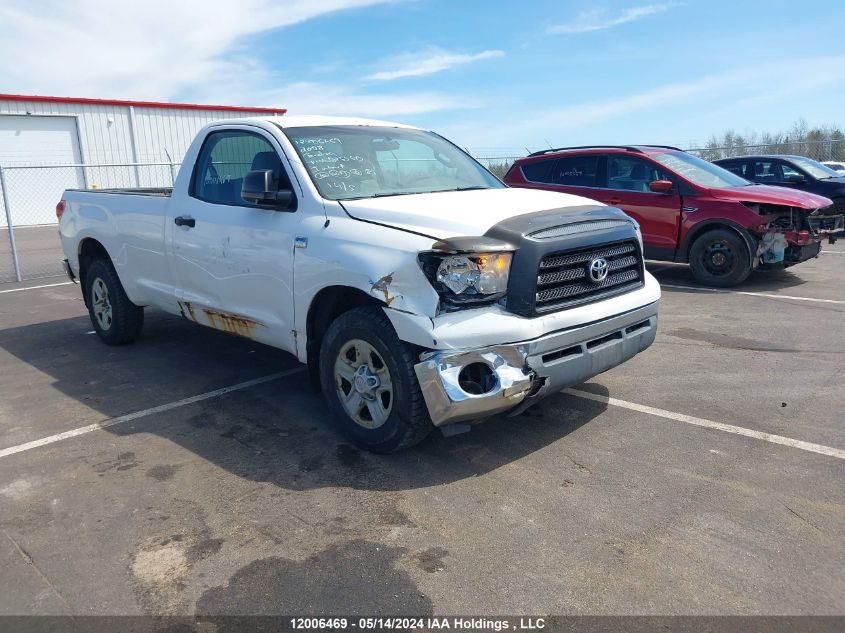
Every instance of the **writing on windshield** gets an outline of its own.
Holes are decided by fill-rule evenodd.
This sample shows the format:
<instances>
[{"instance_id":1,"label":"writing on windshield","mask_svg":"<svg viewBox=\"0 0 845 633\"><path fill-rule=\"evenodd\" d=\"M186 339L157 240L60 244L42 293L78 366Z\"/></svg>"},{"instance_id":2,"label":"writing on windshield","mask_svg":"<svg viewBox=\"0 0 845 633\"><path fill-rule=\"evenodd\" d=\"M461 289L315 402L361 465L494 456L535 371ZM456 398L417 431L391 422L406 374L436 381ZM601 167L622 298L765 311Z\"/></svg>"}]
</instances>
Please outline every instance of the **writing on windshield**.
<instances>
[{"instance_id":1,"label":"writing on windshield","mask_svg":"<svg viewBox=\"0 0 845 633\"><path fill-rule=\"evenodd\" d=\"M348 199L467 189L504 187L499 181L465 153L436 134L419 130L373 126L316 126L282 129L291 141L320 194L328 199Z\"/></svg>"}]
</instances>

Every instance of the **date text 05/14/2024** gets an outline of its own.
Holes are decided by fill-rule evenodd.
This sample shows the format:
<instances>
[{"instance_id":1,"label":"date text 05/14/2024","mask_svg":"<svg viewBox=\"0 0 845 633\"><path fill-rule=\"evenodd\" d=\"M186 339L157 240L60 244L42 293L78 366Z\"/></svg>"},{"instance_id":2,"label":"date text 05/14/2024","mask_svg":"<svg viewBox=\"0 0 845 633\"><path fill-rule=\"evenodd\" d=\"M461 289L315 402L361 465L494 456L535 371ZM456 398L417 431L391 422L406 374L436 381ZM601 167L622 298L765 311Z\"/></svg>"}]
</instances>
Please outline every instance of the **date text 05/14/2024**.
<instances>
[{"instance_id":1,"label":"date text 05/14/2024","mask_svg":"<svg viewBox=\"0 0 845 633\"><path fill-rule=\"evenodd\" d=\"M291 618L290 623L292 630L334 630L339 631L352 629L371 630L447 630L470 631L500 631L509 630L538 631L545 628L545 619L534 617L503 618L463 617L366 617L355 619L340 617L303 617L299 618Z\"/></svg>"}]
</instances>

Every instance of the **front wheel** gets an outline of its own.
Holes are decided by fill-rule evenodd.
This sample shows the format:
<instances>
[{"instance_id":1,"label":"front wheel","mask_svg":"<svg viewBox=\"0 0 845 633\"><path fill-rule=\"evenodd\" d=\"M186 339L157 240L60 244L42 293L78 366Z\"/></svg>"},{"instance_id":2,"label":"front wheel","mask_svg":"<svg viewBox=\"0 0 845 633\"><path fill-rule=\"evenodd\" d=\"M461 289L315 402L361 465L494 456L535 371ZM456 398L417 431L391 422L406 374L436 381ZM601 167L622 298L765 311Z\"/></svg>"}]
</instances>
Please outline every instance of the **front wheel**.
<instances>
[{"instance_id":1,"label":"front wheel","mask_svg":"<svg viewBox=\"0 0 845 633\"><path fill-rule=\"evenodd\" d=\"M379 453L388 453L407 448L422 441L433 429L414 370L415 356L412 348L398 338L389 320L380 308L367 306L351 310L338 317L329 327L322 341L320 352L320 380L323 393L342 432L362 448Z\"/></svg>"},{"instance_id":2,"label":"front wheel","mask_svg":"<svg viewBox=\"0 0 845 633\"><path fill-rule=\"evenodd\" d=\"M701 284L713 287L729 287L739 284L747 278L752 270L751 261L748 248L741 236L732 231L724 229L716 229L705 233L696 239L690 250L689 262L693 276Z\"/></svg>"},{"instance_id":3,"label":"front wheel","mask_svg":"<svg viewBox=\"0 0 845 633\"><path fill-rule=\"evenodd\" d=\"M91 263L86 274L85 291L87 295L86 299L92 324L100 339L110 345L120 345L134 341L140 334L143 324L143 308L132 303L127 296L111 262L102 258Z\"/></svg>"}]
</instances>

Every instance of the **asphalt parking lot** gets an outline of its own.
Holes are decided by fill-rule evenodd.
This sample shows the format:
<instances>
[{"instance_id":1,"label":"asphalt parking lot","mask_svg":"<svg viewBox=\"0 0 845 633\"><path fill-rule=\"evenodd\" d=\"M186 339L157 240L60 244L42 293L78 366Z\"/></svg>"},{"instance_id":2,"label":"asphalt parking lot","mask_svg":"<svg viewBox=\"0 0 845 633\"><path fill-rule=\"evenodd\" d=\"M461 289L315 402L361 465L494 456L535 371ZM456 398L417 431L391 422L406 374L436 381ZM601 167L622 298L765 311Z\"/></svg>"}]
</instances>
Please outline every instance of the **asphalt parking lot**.
<instances>
[{"instance_id":1,"label":"asphalt parking lot","mask_svg":"<svg viewBox=\"0 0 845 633\"><path fill-rule=\"evenodd\" d=\"M359 452L332 430L324 405L290 355L149 310L143 339L130 347L107 348L94 336L77 287L57 278L0 287L0 614L461 614L844 614L845 608L845 243L839 242L815 260L780 273L756 274L734 292L700 292L684 266L651 265L664 287L658 341L634 360L514 418L495 418L462 437L433 437L416 449L386 457Z\"/></svg>"}]
</instances>

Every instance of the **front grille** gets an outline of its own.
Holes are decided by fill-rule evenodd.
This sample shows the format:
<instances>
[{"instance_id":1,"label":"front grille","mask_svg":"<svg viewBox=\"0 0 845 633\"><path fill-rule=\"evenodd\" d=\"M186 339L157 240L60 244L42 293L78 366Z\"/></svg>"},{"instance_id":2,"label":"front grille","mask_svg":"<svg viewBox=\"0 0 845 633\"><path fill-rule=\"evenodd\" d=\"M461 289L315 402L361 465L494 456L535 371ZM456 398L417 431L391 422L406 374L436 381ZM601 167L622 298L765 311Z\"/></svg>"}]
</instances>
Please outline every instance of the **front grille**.
<instances>
[{"instance_id":1,"label":"front grille","mask_svg":"<svg viewBox=\"0 0 845 633\"><path fill-rule=\"evenodd\" d=\"M559 310L575 305L586 303L633 290L643 285L643 264L637 243L631 241L546 255L540 262L537 280L537 290L535 298L535 313L541 313ZM607 261L607 276L600 282L593 281L589 274L590 263L599 258Z\"/></svg>"}]
</instances>

